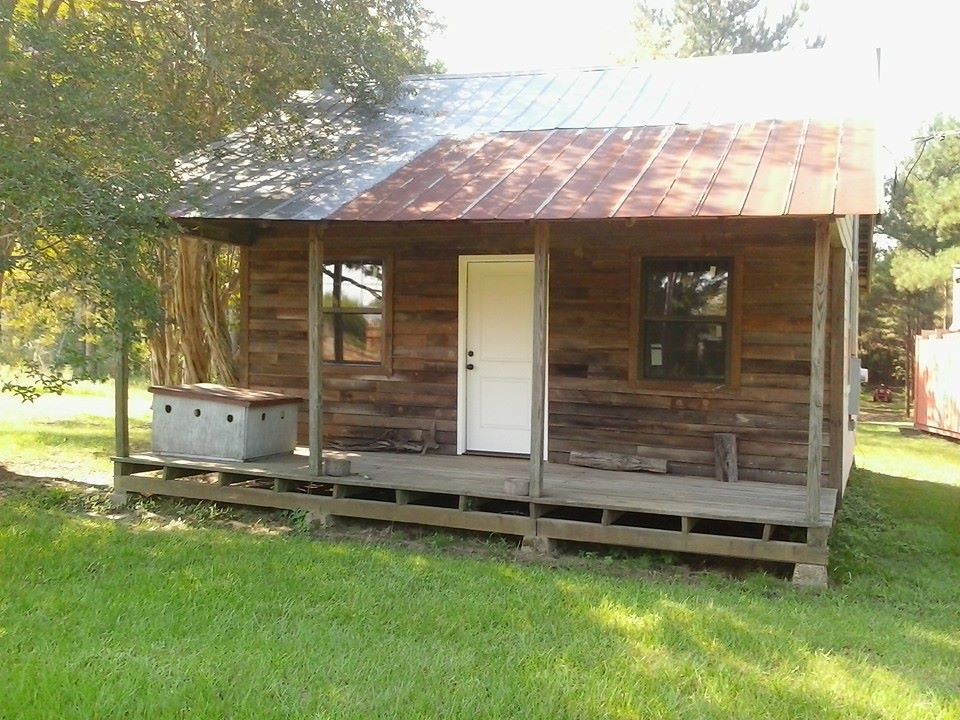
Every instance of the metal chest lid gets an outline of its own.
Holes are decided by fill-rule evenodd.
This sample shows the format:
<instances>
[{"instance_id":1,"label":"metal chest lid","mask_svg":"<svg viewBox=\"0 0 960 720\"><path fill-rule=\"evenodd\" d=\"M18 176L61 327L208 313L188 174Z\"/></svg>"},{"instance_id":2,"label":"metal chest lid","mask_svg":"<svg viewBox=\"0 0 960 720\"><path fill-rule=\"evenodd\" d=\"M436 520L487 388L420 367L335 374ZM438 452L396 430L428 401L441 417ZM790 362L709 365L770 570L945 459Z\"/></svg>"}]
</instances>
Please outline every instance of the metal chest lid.
<instances>
[{"instance_id":1,"label":"metal chest lid","mask_svg":"<svg viewBox=\"0 0 960 720\"><path fill-rule=\"evenodd\" d=\"M246 407L260 407L292 404L302 402L301 397L276 392L226 386L210 383L198 383L173 386L149 386L148 391L159 396L168 396L220 402L228 404Z\"/></svg>"}]
</instances>

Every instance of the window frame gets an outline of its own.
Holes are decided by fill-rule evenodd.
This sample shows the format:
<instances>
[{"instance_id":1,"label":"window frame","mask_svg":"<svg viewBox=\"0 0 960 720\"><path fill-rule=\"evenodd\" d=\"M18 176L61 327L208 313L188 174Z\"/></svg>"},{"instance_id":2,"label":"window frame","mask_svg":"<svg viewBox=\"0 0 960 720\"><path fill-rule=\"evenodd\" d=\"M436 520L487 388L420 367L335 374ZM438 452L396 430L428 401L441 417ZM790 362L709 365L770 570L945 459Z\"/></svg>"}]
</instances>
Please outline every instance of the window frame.
<instances>
[{"instance_id":1,"label":"window frame","mask_svg":"<svg viewBox=\"0 0 960 720\"><path fill-rule=\"evenodd\" d=\"M381 353L380 363L362 363L321 359L325 373L329 371L335 374L365 374L388 375L392 374L393 300L393 254L385 251L356 253L344 252L326 252L323 259L324 270L323 283L323 295L332 287L332 281L326 274L326 265L335 263L370 264L381 263L383 268L383 290ZM333 313L327 308L321 308L324 319L329 315L340 314L377 314L361 309Z\"/></svg>"},{"instance_id":2,"label":"window frame","mask_svg":"<svg viewBox=\"0 0 960 720\"><path fill-rule=\"evenodd\" d=\"M630 352L628 376L631 386L667 390L739 390L741 381L741 312L743 271L741 256L734 252L698 250L689 252L667 251L663 253L651 252L635 253L631 262L631 309ZM727 263L729 270L725 323L726 352L725 373L723 380L666 378L649 377L645 375L645 364L643 354L645 349L646 297L645 263L652 261L659 263L668 262L714 261ZM704 322L715 322L710 315ZM697 322L698 318L692 317L689 322Z\"/></svg>"}]
</instances>

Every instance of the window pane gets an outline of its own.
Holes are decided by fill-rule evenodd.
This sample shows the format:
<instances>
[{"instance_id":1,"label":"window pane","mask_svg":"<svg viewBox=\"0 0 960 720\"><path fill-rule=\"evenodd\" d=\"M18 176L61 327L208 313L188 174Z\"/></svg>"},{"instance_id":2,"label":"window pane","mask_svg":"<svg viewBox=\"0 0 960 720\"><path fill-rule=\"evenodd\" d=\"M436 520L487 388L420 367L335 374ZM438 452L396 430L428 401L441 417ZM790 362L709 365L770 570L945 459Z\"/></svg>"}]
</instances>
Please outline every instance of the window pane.
<instances>
[{"instance_id":1,"label":"window pane","mask_svg":"<svg viewBox=\"0 0 960 720\"><path fill-rule=\"evenodd\" d=\"M383 307L383 266L381 262L337 262L325 264L323 284L324 300L324 308L346 308L379 309Z\"/></svg>"},{"instance_id":2,"label":"window pane","mask_svg":"<svg viewBox=\"0 0 960 720\"><path fill-rule=\"evenodd\" d=\"M724 323L692 322L646 321L644 328L644 365L645 377L724 381L726 372L726 354L725 327Z\"/></svg>"},{"instance_id":3,"label":"window pane","mask_svg":"<svg viewBox=\"0 0 960 720\"><path fill-rule=\"evenodd\" d=\"M383 323L381 314L368 314L340 313L330 312L323 315L323 357L325 361L365 364L380 364L382 360L382 335Z\"/></svg>"},{"instance_id":4,"label":"window pane","mask_svg":"<svg viewBox=\"0 0 960 720\"><path fill-rule=\"evenodd\" d=\"M685 260L681 261L644 261L646 294L645 315L667 317L725 316L727 311L727 294L729 275L729 262L716 260Z\"/></svg>"}]
</instances>

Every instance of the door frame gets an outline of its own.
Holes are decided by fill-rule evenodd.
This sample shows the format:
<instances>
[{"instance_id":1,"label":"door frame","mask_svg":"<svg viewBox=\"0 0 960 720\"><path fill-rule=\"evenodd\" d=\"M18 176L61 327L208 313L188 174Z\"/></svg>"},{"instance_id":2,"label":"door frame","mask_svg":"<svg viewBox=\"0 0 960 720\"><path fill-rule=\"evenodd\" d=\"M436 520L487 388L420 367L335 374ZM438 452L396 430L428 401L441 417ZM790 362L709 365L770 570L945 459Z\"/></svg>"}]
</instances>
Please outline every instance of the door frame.
<instances>
[{"instance_id":1,"label":"door frame","mask_svg":"<svg viewBox=\"0 0 960 720\"><path fill-rule=\"evenodd\" d=\"M459 255L458 260L458 330L457 353L457 455L466 454L466 366L467 287L468 265L472 262L528 262L534 264L534 254L475 254L473 255ZM545 366L545 390L546 406L544 410L544 443L543 456L545 461L548 455L549 403L549 340L547 340L547 362ZM547 328L549 331L549 264L548 266L547 300L548 316Z\"/></svg>"}]
</instances>

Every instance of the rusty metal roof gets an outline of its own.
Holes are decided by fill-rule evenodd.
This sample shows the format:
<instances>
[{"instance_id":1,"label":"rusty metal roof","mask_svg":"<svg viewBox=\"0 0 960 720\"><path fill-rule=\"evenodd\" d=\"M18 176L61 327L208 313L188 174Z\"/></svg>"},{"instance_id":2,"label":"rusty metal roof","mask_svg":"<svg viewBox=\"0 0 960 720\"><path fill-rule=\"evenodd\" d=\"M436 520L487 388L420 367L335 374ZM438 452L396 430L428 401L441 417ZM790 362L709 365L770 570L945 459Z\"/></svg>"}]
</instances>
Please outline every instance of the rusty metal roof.
<instances>
[{"instance_id":1,"label":"rusty metal roof","mask_svg":"<svg viewBox=\"0 0 960 720\"><path fill-rule=\"evenodd\" d=\"M864 123L764 122L699 126L651 126L630 128L509 132L460 140L442 140L407 165L331 214L331 220L384 221L437 220L492 220L756 216L855 214L875 212L873 129Z\"/></svg>"},{"instance_id":2,"label":"rusty metal roof","mask_svg":"<svg viewBox=\"0 0 960 720\"><path fill-rule=\"evenodd\" d=\"M182 162L180 169L190 201L171 213L176 217L386 221L471 219L490 220L874 214L880 200L875 136L870 109L877 84L874 57L842 60L824 50L661 61L633 67L551 72L415 77L405 82L405 94L375 117L328 90L302 94L299 99L307 117L302 144L275 158L251 128L233 135Z\"/></svg>"}]
</instances>

